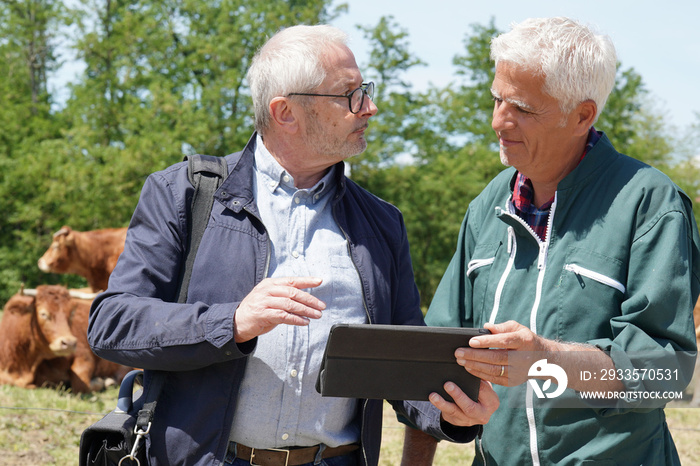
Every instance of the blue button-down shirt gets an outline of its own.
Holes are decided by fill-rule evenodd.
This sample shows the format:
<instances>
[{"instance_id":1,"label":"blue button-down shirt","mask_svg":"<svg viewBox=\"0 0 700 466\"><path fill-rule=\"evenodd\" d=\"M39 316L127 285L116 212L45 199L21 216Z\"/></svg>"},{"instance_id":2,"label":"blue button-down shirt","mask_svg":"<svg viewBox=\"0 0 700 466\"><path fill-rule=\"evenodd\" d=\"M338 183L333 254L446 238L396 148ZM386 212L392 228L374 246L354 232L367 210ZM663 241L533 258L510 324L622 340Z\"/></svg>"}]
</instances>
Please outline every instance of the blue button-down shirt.
<instances>
[{"instance_id":1,"label":"blue button-down shirt","mask_svg":"<svg viewBox=\"0 0 700 466\"><path fill-rule=\"evenodd\" d=\"M255 156L255 196L260 215L269 235L272 250L268 277L315 276L323 278L322 285L308 291L327 304L321 319L312 319L308 326L279 325L270 332L259 337L255 351L250 355L240 392L230 439L251 447L264 449L325 444L332 447L359 441L360 423L357 417L357 399L323 398L314 389L330 328L335 323L367 323L367 318L362 297L360 278L349 254L347 240L333 218L330 204L336 189L332 170L311 189L296 189L292 178L269 153L258 135Z\"/></svg>"}]
</instances>

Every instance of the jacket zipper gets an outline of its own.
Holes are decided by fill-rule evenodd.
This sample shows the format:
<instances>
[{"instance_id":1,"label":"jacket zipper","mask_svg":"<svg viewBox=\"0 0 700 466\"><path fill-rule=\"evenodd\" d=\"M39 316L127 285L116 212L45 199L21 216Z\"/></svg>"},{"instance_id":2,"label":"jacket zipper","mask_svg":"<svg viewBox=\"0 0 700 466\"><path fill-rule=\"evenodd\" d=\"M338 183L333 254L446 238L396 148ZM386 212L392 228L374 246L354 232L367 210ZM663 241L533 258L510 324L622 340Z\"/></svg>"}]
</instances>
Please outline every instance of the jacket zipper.
<instances>
[{"instance_id":1,"label":"jacket zipper","mask_svg":"<svg viewBox=\"0 0 700 466\"><path fill-rule=\"evenodd\" d=\"M483 433L483 428L482 426L479 433L477 438L478 444L478 450L481 455L482 463L486 466L487 464L485 454L483 447L483 437L482 439Z\"/></svg>"},{"instance_id":2,"label":"jacket zipper","mask_svg":"<svg viewBox=\"0 0 700 466\"><path fill-rule=\"evenodd\" d=\"M533 466L539 466L540 464L537 441L536 429L536 422L534 412L534 393L531 385L527 382L526 387L526 415L530 431L530 452Z\"/></svg>"},{"instance_id":3,"label":"jacket zipper","mask_svg":"<svg viewBox=\"0 0 700 466\"><path fill-rule=\"evenodd\" d=\"M364 399L362 402L361 417L361 423L360 442L361 446L360 450L362 453L364 464L368 464L368 461L365 443L363 440L363 434L366 416L368 400ZM335 221L345 238L347 243L348 254L359 276L361 276L351 249L351 242L348 235L338 221L336 217L335 208L332 208L332 214ZM369 324L373 323L367 307L365 290L363 285L361 288L363 305Z\"/></svg>"},{"instance_id":4,"label":"jacket zipper","mask_svg":"<svg viewBox=\"0 0 700 466\"><path fill-rule=\"evenodd\" d=\"M271 260L271 241L268 234L267 237L267 244L266 259L263 276L263 279L267 278L269 271L269 267ZM267 234L267 229L261 219L253 212L246 207L242 208L252 217L256 219L262 226ZM229 423L229 425L224 427L223 432L226 433L225 438L228 439L231 433L232 424ZM224 458L221 459L221 464L223 464L226 453L226 448L224 448ZM228 440L226 442L228 445ZM258 281L256 284L260 282Z\"/></svg>"},{"instance_id":5,"label":"jacket zipper","mask_svg":"<svg viewBox=\"0 0 700 466\"><path fill-rule=\"evenodd\" d=\"M538 267L539 272L537 280L535 302L532 308L530 318L530 328L533 333L537 334L537 315L542 295L543 282L546 269L549 246L552 234L553 219L555 214L559 194L555 192L554 200L551 205L545 235L545 241L541 241L535 233L535 237L538 241L539 246ZM533 462L533 466L539 466L540 462L538 448L537 427L534 410L534 393L530 384L527 384L526 399L526 406L528 423L530 431L530 450Z\"/></svg>"},{"instance_id":6,"label":"jacket zipper","mask_svg":"<svg viewBox=\"0 0 700 466\"><path fill-rule=\"evenodd\" d=\"M361 275L351 251L351 244L350 240L348 236L344 230L336 220L336 223L343 234L347 242L347 247L349 256L352 261L356 271L361 279ZM363 307L369 323L371 324L373 323L369 312L367 307L366 300L366 295L365 291L364 286L361 287L362 293L362 297Z\"/></svg>"},{"instance_id":7,"label":"jacket zipper","mask_svg":"<svg viewBox=\"0 0 700 466\"><path fill-rule=\"evenodd\" d=\"M551 206L547 224L545 241L542 241L529 224L522 219L515 213L513 204L509 202L507 215L519 222L532 236L536 241L539 247L538 260L538 274L535 299L530 315L530 330L537 335L537 313L541 301L543 282L547 264L548 252L551 237L553 222L557 204L558 194L556 191L554 200ZM532 461L534 466L539 466L540 462L537 444L537 429L536 420L534 414L533 402L534 393L528 384L526 394L526 412L530 437L530 450ZM514 245L509 261L509 265L506 272L502 278L497 291L497 301L500 301L501 285L505 280L505 276L510 271L510 267L514 259L516 247ZM509 227L509 236L513 236L513 242L515 245L515 237L512 227ZM496 307L492 313L492 318L495 319L496 313Z\"/></svg>"},{"instance_id":8,"label":"jacket zipper","mask_svg":"<svg viewBox=\"0 0 700 466\"><path fill-rule=\"evenodd\" d=\"M618 281L597 272L587 269L576 264L566 264L564 267L565 270L570 271L577 275L591 279L597 282L614 288L624 294L626 290L626 287Z\"/></svg>"}]
</instances>

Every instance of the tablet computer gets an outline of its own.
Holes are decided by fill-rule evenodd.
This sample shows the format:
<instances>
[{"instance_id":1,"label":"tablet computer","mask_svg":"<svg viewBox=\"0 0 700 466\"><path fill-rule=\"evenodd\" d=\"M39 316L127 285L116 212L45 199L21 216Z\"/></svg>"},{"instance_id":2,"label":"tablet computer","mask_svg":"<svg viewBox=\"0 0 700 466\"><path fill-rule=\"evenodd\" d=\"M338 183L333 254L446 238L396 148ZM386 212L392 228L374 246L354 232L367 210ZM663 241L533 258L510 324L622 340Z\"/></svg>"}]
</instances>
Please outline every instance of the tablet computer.
<instances>
[{"instance_id":1,"label":"tablet computer","mask_svg":"<svg viewBox=\"0 0 700 466\"><path fill-rule=\"evenodd\" d=\"M478 398L480 379L472 375L456 362L454 351L460 347L467 347L470 337L490 333L484 329L368 324L336 324L331 328L316 386L317 391L323 396L400 400L427 400L430 393L437 392L447 400L453 401L443 388L444 383L451 381L458 385L475 402Z\"/></svg>"}]
</instances>

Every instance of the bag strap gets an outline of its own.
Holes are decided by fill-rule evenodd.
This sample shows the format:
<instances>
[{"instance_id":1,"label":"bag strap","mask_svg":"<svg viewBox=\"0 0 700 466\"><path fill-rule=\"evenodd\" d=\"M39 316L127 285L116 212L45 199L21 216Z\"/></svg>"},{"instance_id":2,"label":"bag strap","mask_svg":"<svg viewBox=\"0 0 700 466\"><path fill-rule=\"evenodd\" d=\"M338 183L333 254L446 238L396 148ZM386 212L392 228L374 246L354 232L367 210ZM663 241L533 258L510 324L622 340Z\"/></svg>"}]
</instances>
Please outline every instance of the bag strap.
<instances>
[{"instance_id":1,"label":"bag strap","mask_svg":"<svg viewBox=\"0 0 700 466\"><path fill-rule=\"evenodd\" d=\"M144 434L150 430L150 425L153 419L158 399L167 378L167 372L163 371L151 371L152 376L148 384L144 384L144 406L139 410L136 421L136 428L135 430L137 434L140 432Z\"/></svg>"},{"instance_id":2,"label":"bag strap","mask_svg":"<svg viewBox=\"0 0 700 466\"><path fill-rule=\"evenodd\" d=\"M228 173L227 164L223 157L196 154L184 157L188 162L188 177L194 188L188 229L189 233L189 243L186 250L186 256L184 272L181 278L178 297L178 303L185 303L195 257L209 219L214 199L214 194ZM153 419L158 398L165 383L167 372L163 371L150 371L152 375L147 386L144 383L144 404L137 417L136 430L146 433Z\"/></svg>"},{"instance_id":3,"label":"bag strap","mask_svg":"<svg viewBox=\"0 0 700 466\"><path fill-rule=\"evenodd\" d=\"M188 162L188 176L195 189L192 200L189 227L189 244L186 253L186 259L184 272L180 282L178 302L182 303L186 302L189 284L195 257L210 215L214 199L214 194L223 180L227 175L227 165L225 159L221 157L209 156L196 154L184 157Z\"/></svg>"}]
</instances>

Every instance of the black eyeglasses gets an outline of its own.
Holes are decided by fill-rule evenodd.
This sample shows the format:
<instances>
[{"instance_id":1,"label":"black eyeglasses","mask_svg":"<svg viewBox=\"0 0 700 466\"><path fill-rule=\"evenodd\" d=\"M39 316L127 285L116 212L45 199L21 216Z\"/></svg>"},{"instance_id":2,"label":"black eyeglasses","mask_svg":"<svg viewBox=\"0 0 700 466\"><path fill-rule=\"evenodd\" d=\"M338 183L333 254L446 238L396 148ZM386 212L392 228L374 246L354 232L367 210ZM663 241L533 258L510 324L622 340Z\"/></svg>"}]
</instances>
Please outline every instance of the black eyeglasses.
<instances>
[{"instance_id":1,"label":"black eyeglasses","mask_svg":"<svg viewBox=\"0 0 700 466\"><path fill-rule=\"evenodd\" d=\"M358 113L362 108L364 104L364 97L368 96L370 100L373 100L374 92L374 82L367 82L369 83L364 83L358 88L345 95L316 94L314 93L290 93L288 96L296 95L301 96L317 96L324 97L347 98L349 106L350 112L354 114Z\"/></svg>"}]
</instances>

